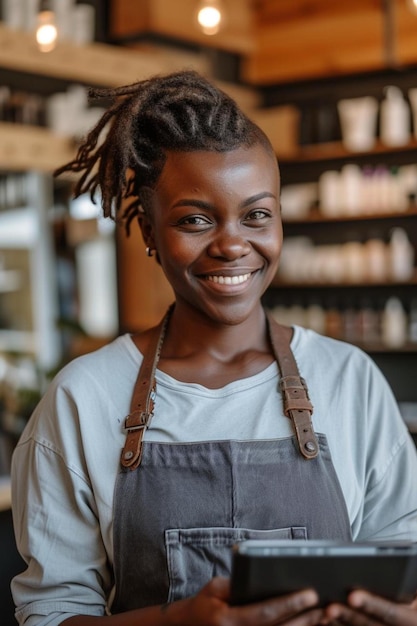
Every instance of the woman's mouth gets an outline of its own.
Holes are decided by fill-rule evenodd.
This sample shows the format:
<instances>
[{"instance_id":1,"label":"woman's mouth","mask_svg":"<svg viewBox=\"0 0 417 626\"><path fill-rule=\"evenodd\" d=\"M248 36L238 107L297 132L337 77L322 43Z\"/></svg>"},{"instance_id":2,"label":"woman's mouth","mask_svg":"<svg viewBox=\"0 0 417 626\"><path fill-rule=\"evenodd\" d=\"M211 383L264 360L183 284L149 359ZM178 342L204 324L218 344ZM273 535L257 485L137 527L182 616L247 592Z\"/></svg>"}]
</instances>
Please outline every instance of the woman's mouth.
<instances>
[{"instance_id":1,"label":"woman's mouth","mask_svg":"<svg viewBox=\"0 0 417 626\"><path fill-rule=\"evenodd\" d=\"M236 285L241 284L249 280L251 273L246 273L246 274L230 276L216 275L207 275L206 280L217 284L232 285Z\"/></svg>"}]
</instances>

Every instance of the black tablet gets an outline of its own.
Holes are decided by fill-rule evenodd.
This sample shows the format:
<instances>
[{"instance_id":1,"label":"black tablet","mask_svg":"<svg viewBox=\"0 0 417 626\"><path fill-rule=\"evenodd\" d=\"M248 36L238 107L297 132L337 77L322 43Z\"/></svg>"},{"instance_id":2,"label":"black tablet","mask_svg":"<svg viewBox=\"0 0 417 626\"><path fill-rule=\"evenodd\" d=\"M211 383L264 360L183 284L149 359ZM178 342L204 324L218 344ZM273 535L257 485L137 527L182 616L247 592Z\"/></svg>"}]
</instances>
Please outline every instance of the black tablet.
<instances>
[{"instance_id":1,"label":"black tablet","mask_svg":"<svg viewBox=\"0 0 417 626\"><path fill-rule=\"evenodd\" d=\"M393 600L405 602L411 601L417 590L417 544L405 543L344 543L324 541L281 540L248 540L235 545L233 549L231 584L231 604L239 605L289 593L306 588L314 588L318 593L322 607L334 601L345 602L348 593L355 588L361 588Z\"/></svg>"}]
</instances>

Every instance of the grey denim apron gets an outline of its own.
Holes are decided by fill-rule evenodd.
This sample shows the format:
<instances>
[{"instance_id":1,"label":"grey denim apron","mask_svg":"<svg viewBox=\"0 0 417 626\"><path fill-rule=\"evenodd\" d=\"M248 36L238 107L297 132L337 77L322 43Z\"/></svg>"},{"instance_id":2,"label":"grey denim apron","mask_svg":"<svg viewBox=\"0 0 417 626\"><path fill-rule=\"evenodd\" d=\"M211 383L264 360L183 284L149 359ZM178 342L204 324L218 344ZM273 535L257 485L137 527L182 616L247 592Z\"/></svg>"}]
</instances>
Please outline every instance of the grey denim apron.
<instances>
[{"instance_id":1,"label":"grey denim apron","mask_svg":"<svg viewBox=\"0 0 417 626\"><path fill-rule=\"evenodd\" d=\"M115 592L112 613L175 601L195 594L214 576L230 575L232 545L238 541L251 538L298 539L326 539L351 540L351 531L345 502L324 435L317 435L318 454L307 460L300 452L296 437L273 440L235 441L207 441L192 443L171 443L143 442L140 465L133 471L123 466L116 481L113 523Z\"/></svg>"}]
</instances>

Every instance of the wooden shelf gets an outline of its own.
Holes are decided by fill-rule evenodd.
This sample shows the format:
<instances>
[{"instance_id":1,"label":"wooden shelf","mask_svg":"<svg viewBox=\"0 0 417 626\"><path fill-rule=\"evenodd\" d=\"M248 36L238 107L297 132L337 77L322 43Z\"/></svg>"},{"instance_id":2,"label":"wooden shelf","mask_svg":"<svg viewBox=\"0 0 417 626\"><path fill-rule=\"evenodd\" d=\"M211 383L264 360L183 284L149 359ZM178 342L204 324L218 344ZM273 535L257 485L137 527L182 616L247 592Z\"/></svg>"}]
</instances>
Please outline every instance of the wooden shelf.
<instances>
[{"instance_id":1,"label":"wooden shelf","mask_svg":"<svg viewBox=\"0 0 417 626\"><path fill-rule=\"evenodd\" d=\"M341 142L322 143L311 145L300 146L298 150L290 157L284 156L278 160L283 165L288 165L301 163L351 158L353 160L359 157L370 157L382 155L417 151L417 139L411 139L409 143L403 146L397 147L386 146L379 141L377 141L373 149L369 151L357 152L353 152L346 149Z\"/></svg>"},{"instance_id":2,"label":"wooden shelf","mask_svg":"<svg viewBox=\"0 0 417 626\"><path fill-rule=\"evenodd\" d=\"M405 218L417 218L417 206L414 205L409 207L406 211L401 211L393 213L376 213L348 215L342 215L339 217L329 217L322 214L319 209L312 210L307 218L297 220L295 219L290 220L288 219L283 220L284 227L286 225L302 226L314 223L334 223L353 222L374 221L395 220Z\"/></svg>"},{"instance_id":3,"label":"wooden shelf","mask_svg":"<svg viewBox=\"0 0 417 626\"><path fill-rule=\"evenodd\" d=\"M271 287L276 288L295 289L314 289L321 288L333 290L352 288L356 289L375 288L387 288L391 289L417 286L417 268L411 280L402 282L391 282L387 281L381 282L372 282L366 281L358 283L354 282L336 283L329 283L312 281L304 282L287 282L277 277L271 282Z\"/></svg>"},{"instance_id":4,"label":"wooden shelf","mask_svg":"<svg viewBox=\"0 0 417 626\"><path fill-rule=\"evenodd\" d=\"M46 54L39 51L34 36L28 32L12 30L0 22L0 66L11 70L20 71L101 86L116 86L131 83L148 77L153 74L172 71L179 69L177 60L174 54L151 51L129 50L125 48L96 43L81 46L68 42L59 42L55 50Z\"/></svg>"},{"instance_id":5,"label":"wooden shelf","mask_svg":"<svg viewBox=\"0 0 417 626\"><path fill-rule=\"evenodd\" d=\"M46 128L24 125L12 124L0 122L0 169L11 171L19 171L34 170L46 173L50 173L59 166L75 157L76 147L72 139L56 135Z\"/></svg>"}]
</instances>

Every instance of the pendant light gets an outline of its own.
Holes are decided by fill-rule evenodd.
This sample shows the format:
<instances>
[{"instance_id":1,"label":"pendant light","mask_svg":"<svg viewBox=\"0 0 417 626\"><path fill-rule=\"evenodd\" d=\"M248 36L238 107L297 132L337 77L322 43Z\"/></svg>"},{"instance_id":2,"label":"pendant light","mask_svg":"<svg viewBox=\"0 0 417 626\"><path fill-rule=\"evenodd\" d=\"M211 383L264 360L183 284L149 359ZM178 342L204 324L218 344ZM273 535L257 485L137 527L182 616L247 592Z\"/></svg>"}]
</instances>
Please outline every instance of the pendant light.
<instances>
[{"instance_id":1,"label":"pendant light","mask_svg":"<svg viewBox=\"0 0 417 626\"><path fill-rule=\"evenodd\" d=\"M40 52L50 52L55 48L58 36L58 32L55 21L55 15L52 6L51 0L40 0L37 18L36 39Z\"/></svg>"},{"instance_id":2,"label":"pendant light","mask_svg":"<svg viewBox=\"0 0 417 626\"><path fill-rule=\"evenodd\" d=\"M200 0L197 10L197 20L201 30L204 34L209 36L217 34L223 25L224 19L224 8L221 0Z\"/></svg>"}]
</instances>

